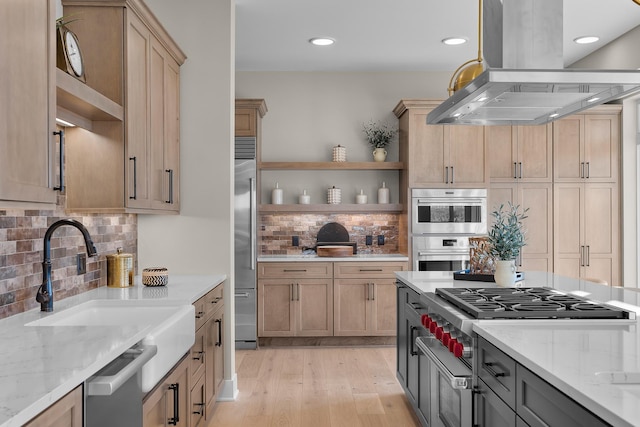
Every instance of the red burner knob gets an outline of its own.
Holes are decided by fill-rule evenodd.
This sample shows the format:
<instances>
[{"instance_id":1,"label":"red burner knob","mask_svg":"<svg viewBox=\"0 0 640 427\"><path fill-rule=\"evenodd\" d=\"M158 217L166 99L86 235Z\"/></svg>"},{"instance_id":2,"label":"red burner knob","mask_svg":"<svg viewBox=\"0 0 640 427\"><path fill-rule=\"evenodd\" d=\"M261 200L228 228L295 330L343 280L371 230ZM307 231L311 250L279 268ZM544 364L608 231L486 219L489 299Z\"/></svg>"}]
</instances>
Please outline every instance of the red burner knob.
<instances>
[{"instance_id":1,"label":"red burner knob","mask_svg":"<svg viewBox=\"0 0 640 427\"><path fill-rule=\"evenodd\" d=\"M438 327L438 324L434 321L433 321L430 323L429 330L432 334L435 334Z\"/></svg>"},{"instance_id":2,"label":"red burner knob","mask_svg":"<svg viewBox=\"0 0 640 427\"><path fill-rule=\"evenodd\" d=\"M459 342L454 345L454 349L453 353L455 357L459 357L458 358L463 356L464 347L462 343Z\"/></svg>"},{"instance_id":3,"label":"red burner knob","mask_svg":"<svg viewBox=\"0 0 640 427\"><path fill-rule=\"evenodd\" d=\"M444 334L444 331L442 326L438 326L436 329L435 334L436 339L441 340Z\"/></svg>"},{"instance_id":4,"label":"red burner knob","mask_svg":"<svg viewBox=\"0 0 640 427\"><path fill-rule=\"evenodd\" d=\"M451 338L448 344L448 348L451 353L455 352L454 351L455 346L458 342L456 338Z\"/></svg>"},{"instance_id":5,"label":"red burner knob","mask_svg":"<svg viewBox=\"0 0 640 427\"><path fill-rule=\"evenodd\" d=\"M422 314L421 317L421 322L424 327L428 328L428 325L430 322L431 321L429 315L427 314Z\"/></svg>"},{"instance_id":6,"label":"red burner knob","mask_svg":"<svg viewBox=\"0 0 640 427\"><path fill-rule=\"evenodd\" d=\"M441 339L442 344L446 347L448 347L451 337L450 333L446 332L447 333L444 333Z\"/></svg>"}]
</instances>

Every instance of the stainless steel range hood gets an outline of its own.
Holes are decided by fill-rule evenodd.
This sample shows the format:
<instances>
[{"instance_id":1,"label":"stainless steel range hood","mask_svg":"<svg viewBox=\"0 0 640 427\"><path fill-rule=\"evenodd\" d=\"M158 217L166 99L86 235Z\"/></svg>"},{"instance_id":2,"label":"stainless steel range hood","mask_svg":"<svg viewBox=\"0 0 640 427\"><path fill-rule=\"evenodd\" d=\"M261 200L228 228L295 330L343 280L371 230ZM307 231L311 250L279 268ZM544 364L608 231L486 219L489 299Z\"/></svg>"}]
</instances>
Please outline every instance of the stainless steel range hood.
<instances>
[{"instance_id":1,"label":"stainless steel range hood","mask_svg":"<svg viewBox=\"0 0 640 427\"><path fill-rule=\"evenodd\" d=\"M427 124L518 125L532 125L543 124L597 105L621 98L640 90L640 70L597 70L563 69L562 45L563 0L485 0L483 6L483 20L484 60L487 66L485 71L427 115Z\"/></svg>"}]
</instances>

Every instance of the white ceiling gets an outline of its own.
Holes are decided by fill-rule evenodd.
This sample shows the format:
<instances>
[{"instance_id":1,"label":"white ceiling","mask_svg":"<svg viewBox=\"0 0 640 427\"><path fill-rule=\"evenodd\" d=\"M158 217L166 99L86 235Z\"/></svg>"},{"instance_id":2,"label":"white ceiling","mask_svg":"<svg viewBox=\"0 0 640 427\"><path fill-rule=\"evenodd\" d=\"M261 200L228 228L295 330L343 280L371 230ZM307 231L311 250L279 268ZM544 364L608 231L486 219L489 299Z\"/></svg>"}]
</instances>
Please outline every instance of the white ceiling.
<instances>
[{"instance_id":1,"label":"white ceiling","mask_svg":"<svg viewBox=\"0 0 640 427\"><path fill-rule=\"evenodd\" d=\"M452 71L464 62L477 57L477 26L478 0L236 0L236 71ZM631 0L564 0L564 54L566 66L594 51L640 24L640 7ZM328 36L337 40L331 47L313 47L307 40L319 36ZM470 41L463 46L444 46L440 40L452 36L464 36ZM577 45L572 39L584 35L599 35L600 41L590 45Z\"/></svg>"}]
</instances>

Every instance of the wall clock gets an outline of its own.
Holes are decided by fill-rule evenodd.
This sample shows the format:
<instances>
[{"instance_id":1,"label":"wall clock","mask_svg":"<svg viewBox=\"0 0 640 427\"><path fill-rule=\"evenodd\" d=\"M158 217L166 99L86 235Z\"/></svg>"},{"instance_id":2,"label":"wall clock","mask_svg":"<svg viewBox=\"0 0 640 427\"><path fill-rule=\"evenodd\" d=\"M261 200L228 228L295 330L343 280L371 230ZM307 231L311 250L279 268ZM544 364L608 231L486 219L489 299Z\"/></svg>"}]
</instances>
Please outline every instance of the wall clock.
<instances>
[{"instance_id":1,"label":"wall clock","mask_svg":"<svg viewBox=\"0 0 640 427\"><path fill-rule=\"evenodd\" d=\"M57 67L83 82L86 82L83 58L76 35L64 25L60 25L58 28L57 47Z\"/></svg>"}]
</instances>

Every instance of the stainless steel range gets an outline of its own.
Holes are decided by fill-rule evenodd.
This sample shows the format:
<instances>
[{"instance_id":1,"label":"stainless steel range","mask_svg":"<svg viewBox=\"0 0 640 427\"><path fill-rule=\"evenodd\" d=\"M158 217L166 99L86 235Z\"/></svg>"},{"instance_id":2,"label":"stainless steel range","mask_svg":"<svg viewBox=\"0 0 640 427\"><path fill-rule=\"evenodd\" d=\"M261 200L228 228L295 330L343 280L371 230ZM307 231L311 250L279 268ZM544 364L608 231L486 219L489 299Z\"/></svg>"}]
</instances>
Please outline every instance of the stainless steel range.
<instances>
[{"instance_id":1,"label":"stainless steel range","mask_svg":"<svg viewBox=\"0 0 640 427\"><path fill-rule=\"evenodd\" d=\"M428 391L430 412L426 417L429 426L473 426L473 391L476 387L477 369L475 358L477 351L477 343L472 328L474 323L485 320L516 319L635 319L635 314L616 307L546 287L500 288L491 287L437 288L435 292L426 292L420 295L422 306L420 321L424 329L415 339L415 344L428 361Z\"/></svg>"}]
</instances>

